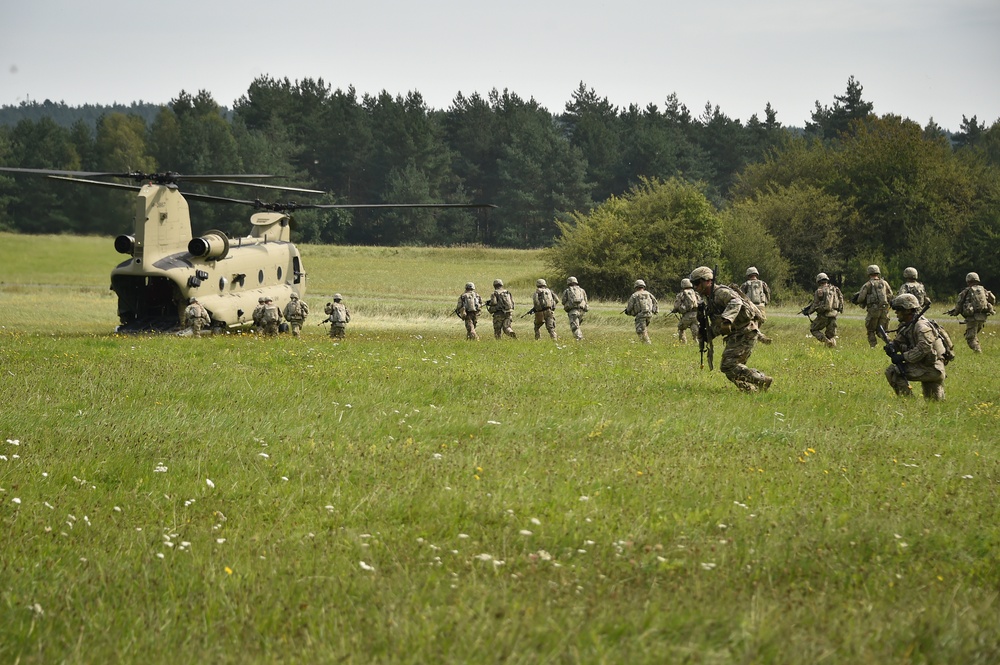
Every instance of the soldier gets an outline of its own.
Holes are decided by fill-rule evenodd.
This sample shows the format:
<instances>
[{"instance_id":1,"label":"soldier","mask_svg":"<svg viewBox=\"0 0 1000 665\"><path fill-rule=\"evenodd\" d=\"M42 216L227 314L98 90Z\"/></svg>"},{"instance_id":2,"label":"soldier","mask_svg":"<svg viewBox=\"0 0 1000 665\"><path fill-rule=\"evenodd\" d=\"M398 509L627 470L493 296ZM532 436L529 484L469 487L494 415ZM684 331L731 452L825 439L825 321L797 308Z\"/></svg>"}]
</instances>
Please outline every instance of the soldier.
<instances>
[{"instance_id":1,"label":"soldier","mask_svg":"<svg viewBox=\"0 0 1000 665\"><path fill-rule=\"evenodd\" d=\"M869 279L852 299L855 304L867 310L865 324L869 344L871 348L875 348L878 343L876 332L879 326L888 327L888 310L893 297L892 289L888 282L882 279L878 265L871 265L866 269Z\"/></svg>"},{"instance_id":2,"label":"soldier","mask_svg":"<svg viewBox=\"0 0 1000 665\"><path fill-rule=\"evenodd\" d=\"M302 326L309 313L309 309L307 303L299 299L298 293L293 292L290 296L290 300L284 310L284 317L289 323L293 337L299 337Z\"/></svg>"},{"instance_id":3,"label":"soldier","mask_svg":"<svg viewBox=\"0 0 1000 665\"><path fill-rule=\"evenodd\" d=\"M750 356L758 336L757 330L760 313L754 305L730 287L715 284L714 273L710 268L702 266L695 269L691 274L690 279L696 291L705 299L706 312L710 319L712 336L724 335L725 343L720 370L743 392L767 391L774 380L757 369L750 368L745 364Z\"/></svg>"},{"instance_id":4,"label":"soldier","mask_svg":"<svg viewBox=\"0 0 1000 665\"><path fill-rule=\"evenodd\" d=\"M768 284L759 278L759 274L757 268L750 266L746 271L746 281L742 284L740 288L750 301L757 306L761 313L765 313L765 309L771 299L771 293ZM770 344L773 340L762 333L758 327L758 340L765 344Z\"/></svg>"},{"instance_id":5,"label":"soldier","mask_svg":"<svg viewBox=\"0 0 1000 665\"><path fill-rule=\"evenodd\" d=\"M844 302L842 293L838 287L831 284L826 273L819 273L816 277L818 287L814 295L812 303L804 308L801 313L807 316L814 312L818 315L811 321L810 332L815 338L831 348L836 347L837 318L838 314L843 312Z\"/></svg>"},{"instance_id":6,"label":"soldier","mask_svg":"<svg viewBox=\"0 0 1000 665\"><path fill-rule=\"evenodd\" d=\"M547 286L546 280L539 278L536 282L536 289L532 296L534 319L534 335L536 340L540 339L540 330L543 324L552 340L557 340L554 310L559 301L554 293Z\"/></svg>"},{"instance_id":7,"label":"soldier","mask_svg":"<svg viewBox=\"0 0 1000 665\"><path fill-rule=\"evenodd\" d=\"M945 396L943 382L946 378L945 365L946 347L936 326L919 314L920 303L914 294L903 294L894 298L891 303L899 323L893 344L886 344L885 349L893 363L885 371L885 377L898 396L912 396L909 381L919 381L926 399L943 400Z\"/></svg>"},{"instance_id":8,"label":"soldier","mask_svg":"<svg viewBox=\"0 0 1000 665\"><path fill-rule=\"evenodd\" d=\"M465 292L459 296L455 312L464 321L467 332L467 340L479 340L476 330L478 315L481 310L483 301L475 289L474 283L468 282L465 286Z\"/></svg>"},{"instance_id":9,"label":"soldier","mask_svg":"<svg viewBox=\"0 0 1000 665\"><path fill-rule=\"evenodd\" d=\"M195 337L200 337L202 329L210 325L211 321L208 312L199 302L195 296L189 297L189 303L184 312L184 321L181 322L183 326L190 327Z\"/></svg>"},{"instance_id":10,"label":"soldier","mask_svg":"<svg viewBox=\"0 0 1000 665\"><path fill-rule=\"evenodd\" d=\"M969 272L966 277L967 287L960 292L957 303L952 309L944 313L948 315L965 317L964 323L966 327L964 335L969 348L976 353L982 353L981 346L978 339L978 334L983 330L988 316L995 313L996 298L994 294L981 285L978 274L974 272Z\"/></svg>"},{"instance_id":11,"label":"soldier","mask_svg":"<svg viewBox=\"0 0 1000 665\"><path fill-rule=\"evenodd\" d=\"M579 285L576 277L571 276L567 280L567 287L561 295L561 303L568 316L569 326L575 340L579 341L583 339L581 327L584 314L589 310L586 291Z\"/></svg>"},{"instance_id":12,"label":"soldier","mask_svg":"<svg viewBox=\"0 0 1000 665\"><path fill-rule=\"evenodd\" d=\"M701 298L694 290L690 279L685 278L681 280L681 290L675 298L674 306L670 313L675 313L679 315L678 326L678 341L686 344L686 331L690 329L693 339L697 341L698 337L697 309Z\"/></svg>"},{"instance_id":13,"label":"soldier","mask_svg":"<svg viewBox=\"0 0 1000 665\"><path fill-rule=\"evenodd\" d=\"M927 295L924 285L918 281L918 273L915 267L906 267L903 272L904 283L900 287L898 295L909 293L915 296L920 304L921 308L925 306L929 306L932 302Z\"/></svg>"},{"instance_id":14,"label":"soldier","mask_svg":"<svg viewBox=\"0 0 1000 665\"><path fill-rule=\"evenodd\" d=\"M252 314L253 326L255 332L263 332L263 326L262 317L265 307L265 299L263 296L258 298L258 304L255 308Z\"/></svg>"},{"instance_id":15,"label":"soldier","mask_svg":"<svg viewBox=\"0 0 1000 665\"><path fill-rule=\"evenodd\" d=\"M501 340L504 333L516 340L516 335L512 328L512 318L514 307L514 301L510 292L505 288L502 279L497 279L493 281L494 290L486 304L487 309L493 316L493 327L496 340Z\"/></svg>"},{"instance_id":16,"label":"soldier","mask_svg":"<svg viewBox=\"0 0 1000 665\"><path fill-rule=\"evenodd\" d=\"M342 297L340 293L335 293L333 297L333 302L326 305L324 312L328 315L328 319L331 325L329 334L332 339L344 339L346 324L350 322L351 318L349 310L342 302Z\"/></svg>"},{"instance_id":17,"label":"soldier","mask_svg":"<svg viewBox=\"0 0 1000 665\"><path fill-rule=\"evenodd\" d=\"M278 334L279 329L279 325L283 317L281 311L273 302L272 297L265 297L265 306L261 316L261 322L263 326L264 334L268 336L274 336Z\"/></svg>"},{"instance_id":18,"label":"soldier","mask_svg":"<svg viewBox=\"0 0 1000 665\"><path fill-rule=\"evenodd\" d=\"M645 280L639 279L634 282L634 291L627 303L624 313L635 317L635 332L643 343L652 344L648 335L648 327L653 315L658 314L658 304L656 298L646 290Z\"/></svg>"}]
</instances>

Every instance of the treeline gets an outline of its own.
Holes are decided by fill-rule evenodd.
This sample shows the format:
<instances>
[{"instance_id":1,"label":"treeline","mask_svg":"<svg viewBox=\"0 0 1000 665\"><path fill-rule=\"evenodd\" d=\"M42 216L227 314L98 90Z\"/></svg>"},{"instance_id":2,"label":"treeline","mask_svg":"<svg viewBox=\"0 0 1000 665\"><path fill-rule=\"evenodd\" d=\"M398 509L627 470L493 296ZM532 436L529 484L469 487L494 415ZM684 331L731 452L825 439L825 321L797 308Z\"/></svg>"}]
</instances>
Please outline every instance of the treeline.
<instances>
[{"instance_id":1,"label":"treeline","mask_svg":"<svg viewBox=\"0 0 1000 665\"><path fill-rule=\"evenodd\" d=\"M270 173L285 177L288 184L331 192L326 196L294 195L300 202L362 204L443 202L497 204L492 210L306 210L296 213L297 237L308 242L395 245L481 244L511 247L548 247L599 205L650 183L670 181L693 187L730 226L721 241L722 261L756 263L763 273L773 267L771 280L787 278L805 286L819 269L846 274L860 261L880 259L889 265L922 262L950 276L962 262L979 260L957 234L968 232L984 243L997 231L997 166L1000 162L1000 128L967 118L954 136L931 122L924 127L894 116L876 117L854 78L829 107L817 102L811 121L801 130L781 126L771 105L744 123L708 104L697 116L671 94L663 106L618 108L582 83L559 115L507 91L457 96L446 110L429 109L418 92L358 96L353 88L332 90L322 79L295 81L262 77L253 82L231 111L220 107L208 92L182 93L150 116L128 111L107 111L92 124L81 118L66 127L51 117L26 118L0 130L0 165L90 171L175 171L194 174ZM120 233L130 227L133 200L119 192L46 180L0 176L0 228L31 233ZM195 231L218 228L238 236L247 233L246 213L238 208L191 202ZM241 199L288 200L271 190L215 189L209 193ZM773 241L775 265L754 257Z\"/></svg>"}]
</instances>

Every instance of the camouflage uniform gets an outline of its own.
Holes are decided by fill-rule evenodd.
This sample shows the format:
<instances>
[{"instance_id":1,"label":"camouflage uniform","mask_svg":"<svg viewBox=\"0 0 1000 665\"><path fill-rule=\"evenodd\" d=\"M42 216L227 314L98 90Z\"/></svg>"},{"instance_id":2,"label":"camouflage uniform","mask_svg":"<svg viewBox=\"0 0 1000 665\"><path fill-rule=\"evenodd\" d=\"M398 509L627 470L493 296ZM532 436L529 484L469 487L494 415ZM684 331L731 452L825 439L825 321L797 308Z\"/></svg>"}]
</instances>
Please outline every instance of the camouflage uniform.
<instances>
[{"instance_id":1,"label":"camouflage uniform","mask_svg":"<svg viewBox=\"0 0 1000 665\"><path fill-rule=\"evenodd\" d=\"M978 273L970 272L966 277L967 287L960 292L955 307L944 313L954 316L963 315L965 328L964 336L970 349L977 353L983 352L977 335L984 329L988 316L995 313L996 298L994 294L980 285Z\"/></svg>"},{"instance_id":2,"label":"camouflage uniform","mask_svg":"<svg viewBox=\"0 0 1000 665\"><path fill-rule=\"evenodd\" d=\"M724 335L725 345L719 370L743 392L767 391L774 380L759 370L750 368L746 365L757 339L759 313L753 304L747 302L732 288L714 283L714 272L705 266L694 269L690 278L697 291L705 300L707 313L710 318L712 337Z\"/></svg>"},{"instance_id":3,"label":"camouflage uniform","mask_svg":"<svg viewBox=\"0 0 1000 665\"><path fill-rule=\"evenodd\" d=\"M200 337L202 329L209 326L211 322L210 317L207 311L198 301L194 296L189 299L189 304L184 311L184 319L181 324L186 327L190 327L194 336Z\"/></svg>"},{"instance_id":4,"label":"camouflage uniform","mask_svg":"<svg viewBox=\"0 0 1000 665\"><path fill-rule=\"evenodd\" d=\"M946 376L944 359L945 346L933 325L922 316L908 323L902 318L908 313L912 316L917 316L919 303L916 297L911 294L904 294L895 298L891 303L899 319L899 325L896 336L893 341L897 355L893 355L887 344L886 353L893 359L893 363L885 371L886 379L897 395L904 396L913 395L908 381L917 381L921 383L923 395L926 399L943 400L945 396L943 385Z\"/></svg>"},{"instance_id":5,"label":"camouflage uniform","mask_svg":"<svg viewBox=\"0 0 1000 665\"><path fill-rule=\"evenodd\" d=\"M771 299L771 293L768 284L759 278L759 273L755 267L749 267L746 272L746 280L739 288L755 306L760 310L762 314L766 314L766 307L769 303ZM773 341L758 329L758 340L765 344L769 344Z\"/></svg>"},{"instance_id":6,"label":"camouflage uniform","mask_svg":"<svg viewBox=\"0 0 1000 665\"><path fill-rule=\"evenodd\" d=\"M261 315L261 319L264 333L268 336L274 336L278 334L279 330L279 325L283 317L280 309L275 305L269 296L265 300L265 306Z\"/></svg>"},{"instance_id":7,"label":"camouflage uniform","mask_svg":"<svg viewBox=\"0 0 1000 665\"><path fill-rule=\"evenodd\" d=\"M262 318L263 312L265 308L265 297L259 297L258 304L255 308L252 314L253 327L256 332L262 332L264 327L263 325Z\"/></svg>"},{"instance_id":8,"label":"camouflage uniform","mask_svg":"<svg viewBox=\"0 0 1000 665\"><path fill-rule=\"evenodd\" d=\"M829 283L829 277L824 273L820 273L816 279L819 285L814 295L813 302L801 312L807 316L816 312L816 318L811 322L810 333L817 339L829 347L836 347L837 319L838 314L843 312L844 302L842 293L838 287Z\"/></svg>"},{"instance_id":9,"label":"camouflage uniform","mask_svg":"<svg viewBox=\"0 0 1000 665\"><path fill-rule=\"evenodd\" d=\"M493 315L493 327L496 340L501 340L504 334L516 339L516 334L512 328L512 318L514 307L514 301L510 292L504 288L502 280L498 279L493 282L494 290L486 304L487 310Z\"/></svg>"},{"instance_id":10,"label":"camouflage uniform","mask_svg":"<svg viewBox=\"0 0 1000 665\"><path fill-rule=\"evenodd\" d=\"M897 295L910 294L916 296L921 308L928 306L932 303L926 292L926 289L922 283L918 281L918 274L916 269L912 267L908 267L903 271L904 282L900 287Z\"/></svg>"},{"instance_id":11,"label":"camouflage uniform","mask_svg":"<svg viewBox=\"0 0 1000 665\"><path fill-rule=\"evenodd\" d=\"M326 305L324 312L328 315L330 324L331 324L329 334L332 339L341 339L345 338L345 334L346 324L350 322L351 316L347 307L342 302L342 295L338 293L333 296L333 302Z\"/></svg>"},{"instance_id":12,"label":"camouflage uniform","mask_svg":"<svg viewBox=\"0 0 1000 665\"><path fill-rule=\"evenodd\" d=\"M889 304L893 298L892 289L888 282L880 277L880 271L877 265L868 266L869 280L862 286L855 298L856 304L860 307L865 308L867 312L865 322L869 344L872 349L878 345L877 329L880 325L884 328L888 327L889 320L888 316Z\"/></svg>"},{"instance_id":13,"label":"camouflage uniform","mask_svg":"<svg viewBox=\"0 0 1000 665\"><path fill-rule=\"evenodd\" d=\"M455 312L464 320L467 333L467 340L479 340L476 330L478 315L482 307L482 299L476 291L473 282L466 283L465 292L459 296Z\"/></svg>"},{"instance_id":14,"label":"camouflage uniform","mask_svg":"<svg viewBox=\"0 0 1000 665\"><path fill-rule=\"evenodd\" d=\"M589 310L586 291L579 286L578 281L575 277L569 277L567 281L567 287L561 295L561 303L568 316L570 330L576 340L582 340L583 336L581 326L584 314Z\"/></svg>"},{"instance_id":15,"label":"camouflage uniform","mask_svg":"<svg viewBox=\"0 0 1000 665\"><path fill-rule=\"evenodd\" d=\"M293 337L299 337L304 322L309 313L309 309L307 303L299 299L298 294L292 293L289 301L284 310L284 317L289 323Z\"/></svg>"},{"instance_id":16,"label":"camouflage uniform","mask_svg":"<svg viewBox=\"0 0 1000 665\"><path fill-rule=\"evenodd\" d=\"M637 279L634 284L634 291L627 302L624 314L634 316L635 324L635 331L643 343L652 344L648 334L648 327L653 315L658 314L658 306L657 299L652 294L645 290L645 282Z\"/></svg>"},{"instance_id":17,"label":"camouflage uniform","mask_svg":"<svg viewBox=\"0 0 1000 665\"><path fill-rule=\"evenodd\" d=\"M537 279L536 284L536 289L532 297L534 315L534 335L536 340L540 339L540 329L544 325L551 339L557 340L556 323L554 309L559 301L554 293L548 288L545 279Z\"/></svg>"},{"instance_id":18,"label":"camouflage uniform","mask_svg":"<svg viewBox=\"0 0 1000 665\"><path fill-rule=\"evenodd\" d=\"M680 314L677 328L679 342L686 343L686 331L690 329L693 340L698 341L698 330L697 309L701 298L694 290L689 279L685 278L681 282L682 289L675 298L674 305L671 313Z\"/></svg>"}]
</instances>

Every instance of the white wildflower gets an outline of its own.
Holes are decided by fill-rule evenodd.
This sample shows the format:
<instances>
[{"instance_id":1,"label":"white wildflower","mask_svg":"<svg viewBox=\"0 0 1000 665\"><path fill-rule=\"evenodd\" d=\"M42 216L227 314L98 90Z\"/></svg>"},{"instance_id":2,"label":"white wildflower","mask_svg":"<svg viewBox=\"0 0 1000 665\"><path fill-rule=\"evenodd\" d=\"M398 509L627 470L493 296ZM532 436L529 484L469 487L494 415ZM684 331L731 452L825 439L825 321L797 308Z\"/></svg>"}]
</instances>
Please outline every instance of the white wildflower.
<instances>
[{"instance_id":1,"label":"white wildflower","mask_svg":"<svg viewBox=\"0 0 1000 665\"><path fill-rule=\"evenodd\" d=\"M529 530L523 529L519 531L519 534L523 536L530 536L534 534Z\"/></svg>"},{"instance_id":2,"label":"white wildflower","mask_svg":"<svg viewBox=\"0 0 1000 665\"><path fill-rule=\"evenodd\" d=\"M158 464L154 469L154 473L165 473L168 471L168 467L162 464Z\"/></svg>"},{"instance_id":3,"label":"white wildflower","mask_svg":"<svg viewBox=\"0 0 1000 665\"><path fill-rule=\"evenodd\" d=\"M531 521L532 524L537 525L541 525L541 521L537 518L532 517L530 521Z\"/></svg>"},{"instance_id":4,"label":"white wildflower","mask_svg":"<svg viewBox=\"0 0 1000 665\"><path fill-rule=\"evenodd\" d=\"M15 497L12 499L12 503L17 504L21 504L21 499L17 497Z\"/></svg>"},{"instance_id":5,"label":"white wildflower","mask_svg":"<svg viewBox=\"0 0 1000 665\"><path fill-rule=\"evenodd\" d=\"M703 562L700 564L703 570L711 570L715 568L717 564L710 562Z\"/></svg>"},{"instance_id":6,"label":"white wildflower","mask_svg":"<svg viewBox=\"0 0 1000 665\"><path fill-rule=\"evenodd\" d=\"M489 421L488 419L487 424L494 425L501 425L502 423L498 421L490 420Z\"/></svg>"},{"instance_id":7,"label":"white wildflower","mask_svg":"<svg viewBox=\"0 0 1000 665\"><path fill-rule=\"evenodd\" d=\"M580 496L579 501L584 502L589 501L589 496L583 495L585 496Z\"/></svg>"},{"instance_id":8,"label":"white wildflower","mask_svg":"<svg viewBox=\"0 0 1000 665\"><path fill-rule=\"evenodd\" d=\"M215 488L215 484L214 483L210 478L206 478L206 485L210 488Z\"/></svg>"},{"instance_id":9,"label":"white wildflower","mask_svg":"<svg viewBox=\"0 0 1000 665\"><path fill-rule=\"evenodd\" d=\"M266 459L270 457L269 456L267 453L262 452L257 455L259 456Z\"/></svg>"},{"instance_id":10,"label":"white wildflower","mask_svg":"<svg viewBox=\"0 0 1000 665\"><path fill-rule=\"evenodd\" d=\"M363 561L360 561L359 564L362 570L371 572L375 570L374 566L372 566Z\"/></svg>"}]
</instances>

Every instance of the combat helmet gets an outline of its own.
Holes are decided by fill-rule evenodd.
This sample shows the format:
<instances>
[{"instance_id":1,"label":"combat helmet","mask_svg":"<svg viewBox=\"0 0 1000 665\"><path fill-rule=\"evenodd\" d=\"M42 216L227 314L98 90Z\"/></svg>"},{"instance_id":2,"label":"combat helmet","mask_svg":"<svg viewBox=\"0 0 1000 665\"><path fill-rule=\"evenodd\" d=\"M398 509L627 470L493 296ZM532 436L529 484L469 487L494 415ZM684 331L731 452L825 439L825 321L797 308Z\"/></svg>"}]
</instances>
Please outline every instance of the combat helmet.
<instances>
[{"instance_id":1,"label":"combat helmet","mask_svg":"<svg viewBox=\"0 0 1000 665\"><path fill-rule=\"evenodd\" d=\"M747 268L745 275L748 278L753 275L758 275L759 277L759 273L756 267L752 267L752 266Z\"/></svg>"},{"instance_id":2,"label":"combat helmet","mask_svg":"<svg viewBox=\"0 0 1000 665\"><path fill-rule=\"evenodd\" d=\"M908 310L919 309L920 305L919 301L913 294L905 293L894 298L891 303L892 309L897 310Z\"/></svg>"},{"instance_id":3,"label":"combat helmet","mask_svg":"<svg viewBox=\"0 0 1000 665\"><path fill-rule=\"evenodd\" d=\"M691 280L687 278L683 278L680 284L682 289L690 288L694 288L693 287Z\"/></svg>"},{"instance_id":4,"label":"combat helmet","mask_svg":"<svg viewBox=\"0 0 1000 665\"><path fill-rule=\"evenodd\" d=\"M197 298L195 296L191 296L188 301L190 305L191 304L198 302Z\"/></svg>"},{"instance_id":5,"label":"combat helmet","mask_svg":"<svg viewBox=\"0 0 1000 665\"><path fill-rule=\"evenodd\" d=\"M465 290L469 291L470 290L475 290L475 286L473 282L467 282L465 285Z\"/></svg>"},{"instance_id":6,"label":"combat helmet","mask_svg":"<svg viewBox=\"0 0 1000 665\"><path fill-rule=\"evenodd\" d=\"M265 298L262 296L258 298L258 303L260 304L264 304L265 302Z\"/></svg>"},{"instance_id":7,"label":"combat helmet","mask_svg":"<svg viewBox=\"0 0 1000 665\"><path fill-rule=\"evenodd\" d=\"M504 285L502 280L500 279L495 279L493 282L493 287L496 288L500 288Z\"/></svg>"},{"instance_id":8,"label":"combat helmet","mask_svg":"<svg viewBox=\"0 0 1000 665\"><path fill-rule=\"evenodd\" d=\"M966 282L968 283L977 282L977 284L980 280L978 273L974 272L969 272L966 276Z\"/></svg>"},{"instance_id":9,"label":"combat helmet","mask_svg":"<svg viewBox=\"0 0 1000 665\"><path fill-rule=\"evenodd\" d=\"M342 300L342 295L339 293L335 293L333 297L334 302L335 301L339 301Z\"/></svg>"},{"instance_id":10,"label":"combat helmet","mask_svg":"<svg viewBox=\"0 0 1000 665\"><path fill-rule=\"evenodd\" d=\"M867 267L867 273L870 277L870 275L880 275L880 269L878 265L872 264Z\"/></svg>"},{"instance_id":11,"label":"combat helmet","mask_svg":"<svg viewBox=\"0 0 1000 665\"><path fill-rule=\"evenodd\" d=\"M903 278L907 280L918 280L918 272L916 268L912 267L906 267L903 272Z\"/></svg>"},{"instance_id":12,"label":"combat helmet","mask_svg":"<svg viewBox=\"0 0 1000 665\"><path fill-rule=\"evenodd\" d=\"M816 283L820 283L824 281L829 281L829 277L826 273L820 272L816 277Z\"/></svg>"},{"instance_id":13,"label":"combat helmet","mask_svg":"<svg viewBox=\"0 0 1000 665\"><path fill-rule=\"evenodd\" d=\"M542 279L540 278L536 280L536 287L540 288L543 287L547 287L546 279Z\"/></svg>"},{"instance_id":14,"label":"combat helmet","mask_svg":"<svg viewBox=\"0 0 1000 665\"><path fill-rule=\"evenodd\" d=\"M711 268L704 266L700 266L693 270L689 278L693 284L703 281L710 280L714 280L714 274Z\"/></svg>"},{"instance_id":15,"label":"combat helmet","mask_svg":"<svg viewBox=\"0 0 1000 665\"><path fill-rule=\"evenodd\" d=\"M641 279L637 279L634 283L634 288L645 288L646 286L645 282Z\"/></svg>"},{"instance_id":16,"label":"combat helmet","mask_svg":"<svg viewBox=\"0 0 1000 665\"><path fill-rule=\"evenodd\" d=\"M578 281L576 277L574 276L570 276L567 280L567 285L578 285Z\"/></svg>"},{"instance_id":17,"label":"combat helmet","mask_svg":"<svg viewBox=\"0 0 1000 665\"><path fill-rule=\"evenodd\" d=\"M293 292L290 294L290 298L293 300L297 300L299 297L297 293Z\"/></svg>"}]
</instances>

